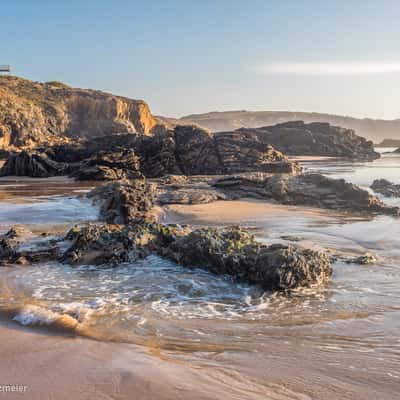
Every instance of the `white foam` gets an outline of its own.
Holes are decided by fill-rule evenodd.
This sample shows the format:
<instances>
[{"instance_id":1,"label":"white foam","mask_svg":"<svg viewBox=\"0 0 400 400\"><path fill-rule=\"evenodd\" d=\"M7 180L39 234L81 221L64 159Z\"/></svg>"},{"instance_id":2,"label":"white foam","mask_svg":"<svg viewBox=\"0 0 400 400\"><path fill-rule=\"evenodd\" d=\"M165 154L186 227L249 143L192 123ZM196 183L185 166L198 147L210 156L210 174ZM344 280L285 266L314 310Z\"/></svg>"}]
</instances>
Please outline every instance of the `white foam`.
<instances>
[{"instance_id":1,"label":"white foam","mask_svg":"<svg viewBox=\"0 0 400 400\"><path fill-rule=\"evenodd\" d=\"M61 315L45 308L33 305L29 305L22 308L19 312L13 319L14 320L25 326L34 325L50 325Z\"/></svg>"}]
</instances>

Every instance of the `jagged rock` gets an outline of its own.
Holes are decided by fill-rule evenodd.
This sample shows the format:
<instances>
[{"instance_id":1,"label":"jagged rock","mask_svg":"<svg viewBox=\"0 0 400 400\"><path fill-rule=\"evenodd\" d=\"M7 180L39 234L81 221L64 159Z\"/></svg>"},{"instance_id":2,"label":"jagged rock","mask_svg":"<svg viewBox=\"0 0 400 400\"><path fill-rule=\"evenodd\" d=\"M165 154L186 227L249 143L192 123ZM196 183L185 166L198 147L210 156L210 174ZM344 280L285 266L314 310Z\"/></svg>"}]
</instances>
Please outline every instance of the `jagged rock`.
<instances>
[{"instance_id":1,"label":"jagged rock","mask_svg":"<svg viewBox=\"0 0 400 400\"><path fill-rule=\"evenodd\" d=\"M34 158L40 157L40 166L30 165L23 169L14 167L13 161L15 157L27 164L25 152L9 159L7 168L3 169L3 174L29 174L29 176L49 176L67 173L80 180L111 180L125 178L133 179L145 176L151 178L161 177L167 175L212 175L248 171L259 171L277 173L297 173L300 169L297 163L290 161L281 153L272 148L260 135L238 134L212 134L202 129L192 126L177 126L174 130L162 129L155 130L153 136L127 135L114 135L77 141L74 145L70 144L58 145L47 148L43 147L38 149Z\"/></svg>"},{"instance_id":2,"label":"jagged rock","mask_svg":"<svg viewBox=\"0 0 400 400\"><path fill-rule=\"evenodd\" d=\"M101 216L106 222L124 224L151 219L151 217L149 213L153 206L156 198L156 188L145 180L124 180L112 182L97 188L88 193L88 197L101 204Z\"/></svg>"},{"instance_id":3,"label":"jagged rock","mask_svg":"<svg viewBox=\"0 0 400 400\"><path fill-rule=\"evenodd\" d=\"M22 232L17 228L13 227L6 233L0 236L0 263L9 262L13 262L17 257L17 251L18 239Z\"/></svg>"},{"instance_id":4,"label":"jagged rock","mask_svg":"<svg viewBox=\"0 0 400 400\"><path fill-rule=\"evenodd\" d=\"M49 244L33 250L19 250L13 241L18 237L14 231L10 231L0 239L0 258L2 262L11 262L20 264L56 260L73 264L115 264L137 260L154 253L174 261L184 266L202 268L219 275L224 274L229 275L239 282L261 285L264 289L275 290L285 290L299 287L326 283L331 273L330 261L326 254L305 249L298 249L291 246L277 245L267 246L257 242L249 232L239 228L214 229L206 228L194 230L176 225L163 225L141 221L124 225L98 224L89 224L82 226L74 226L65 237L45 243ZM56 243L70 242L68 248L60 255L61 246Z\"/></svg>"},{"instance_id":5,"label":"jagged rock","mask_svg":"<svg viewBox=\"0 0 400 400\"><path fill-rule=\"evenodd\" d=\"M328 123L317 122L306 124L302 121L292 121L271 126L267 126L258 128L241 128L235 131L241 134L245 134L263 136L264 140L280 151L288 155L330 156L337 157L342 157L354 159L373 160L379 158L380 154L374 151L373 142L355 134L354 130L333 126Z\"/></svg>"},{"instance_id":6,"label":"jagged rock","mask_svg":"<svg viewBox=\"0 0 400 400\"><path fill-rule=\"evenodd\" d=\"M395 184L385 179L375 179L370 187L376 192L382 194L387 197L400 197L400 184Z\"/></svg>"},{"instance_id":7,"label":"jagged rock","mask_svg":"<svg viewBox=\"0 0 400 400\"><path fill-rule=\"evenodd\" d=\"M154 133L153 137L143 137L139 139L135 145L135 151L140 158L140 162L142 167L142 171L145 176L150 178L159 177L170 174L179 175L183 174L177 163L175 142L173 132L169 130L161 130Z\"/></svg>"},{"instance_id":8,"label":"jagged rock","mask_svg":"<svg viewBox=\"0 0 400 400\"><path fill-rule=\"evenodd\" d=\"M215 132L225 131L229 133L236 132L254 135L260 134L265 136L267 140L272 146L286 154L293 155L328 156L370 160L379 158L379 154L374 151L372 142L356 135L354 130L362 132L373 132L372 136L376 135L380 129L371 129L371 121L354 119L324 114L320 115L314 113L260 112L236 111L232 112L217 112L183 117L183 118L172 122L176 124L195 124ZM352 129L341 128L329 124L338 124ZM306 120L306 124L298 119ZM278 123L282 121L290 122ZM386 128L382 126L383 131Z\"/></svg>"},{"instance_id":9,"label":"jagged rock","mask_svg":"<svg viewBox=\"0 0 400 400\"><path fill-rule=\"evenodd\" d=\"M122 262L133 261L146 256L150 254L148 246L150 242L154 241L155 237L146 224L138 224L126 226L111 225L105 224L90 224L82 227L75 226L66 234L66 240L72 241L72 243L62 256L61 261L73 264L117 264Z\"/></svg>"},{"instance_id":10,"label":"jagged rock","mask_svg":"<svg viewBox=\"0 0 400 400\"><path fill-rule=\"evenodd\" d=\"M358 257L351 259L346 262L350 263L354 263L364 265L373 264L377 262L377 258L371 253L370 252L366 252L366 253Z\"/></svg>"},{"instance_id":11,"label":"jagged rock","mask_svg":"<svg viewBox=\"0 0 400 400\"><path fill-rule=\"evenodd\" d=\"M140 171L140 163L138 158L132 149L126 150L104 151L97 152L87 159L83 160L77 168L77 169L70 174L70 176L78 180L118 180L126 178L130 179L143 178L143 175Z\"/></svg>"},{"instance_id":12,"label":"jagged rock","mask_svg":"<svg viewBox=\"0 0 400 400\"><path fill-rule=\"evenodd\" d=\"M264 135L238 131L217 133L214 135L218 157L223 167L222 170L224 174L230 174L239 172L254 171L277 173L295 173L300 169L296 163L291 163L283 153L274 149Z\"/></svg>"},{"instance_id":13,"label":"jagged rock","mask_svg":"<svg viewBox=\"0 0 400 400\"><path fill-rule=\"evenodd\" d=\"M194 124L214 132L227 131L231 131L242 127L251 128L255 128L269 126L287 121L297 121L301 120L308 124L309 123L324 121L336 126L342 126L362 133L367 138L376 142L385 138L393 138L397 137L400 130L400 120L391 120L393 121L365 118L355 118L344 116L311 112L271 111L254 111L238 110L236 111L210 112L202 114L196 114L184 116L179 119L174 119L162 117L163 122L173 124ZM393 143L384 143L385 145L396 147L396 141L400 144L400 140L394 140Z\"/></svg>"},{"instance_id":14,"label":"jagged rock","mask_svg":"<svg viewBox=\"0 0 400 400\"><path fill-rule=\"evenodd\" d=\"M278 244L267 246L256 242L253 236L239 228L233 228L220 230L205 228L196 230L181 238L176 239L166 248L161 248L161 255L185 266L202 268L219 275L224 274L231 275L236 281L262 285L263 289L276 290L285 290L300 287L326 283L331 275L330 259L323 253Z\"/></svg>"},{"instance_id":15,"label":"jagged rock","mask_svg":"<svg viewBox=\"0 0 400 400\"><path fill-rule=\"evenodd\" d=\"M67 170L67 165L52 160L44 153L40 153L25 151L19 152L21 153L11 155L0 170L0 176L8 176L10 175L15 176L46 177L61 175L65 174Z\"/></svg>"},{"instance_id":16,"label":"jagged rock","mask_svg":"<svg viewBox=\"0 0 400 400\"><path fill-rule=\"evenodd\" d=\"M56 259L59 255L59 248L46 241L42 243L37 243L36 246L28 246L28 248L24 248L23 243L26 242L31 235L31 233L20 227L12 227L8 232L0 236L0 264L11 264L15 263L20 264L43 262Z\"/></svg>"},{"instance_id":17,"label":"jagged rock","mask_svg":"<svg viewBox=\"0 0 400 400\"><path fill-rule=\"evenodd\" d=\"M342 179L332 179L319 174L289 175L275 175L259 173L251 173L224 177L216 180L212 185L232 198L249 197L273 199L280 203L295 205L304 205L337 210L345 210L393 215L399 215L399 208L386 205L377 198L366 191L353 184L349 183Z\"/></svg>"},{"instance_id":18,"label":"jagged rock","mask_svg":"<svg viewBox=\"0 0 400 400\"><path fill-rule=\"evenodd\" d=\"M300 169L298 164L290 161L281 153L273 149L271 145L260 136L243 133L223 134L217 133L213 134L195 126L177 126L172 130L160 130L151 137L139 138L135 146L135 150L140 157L143 174L148 177L157 177L169 174L200 175L212 175L251 171L259 171L281 173L297 173Z\"/></svg>"}]
</instances>

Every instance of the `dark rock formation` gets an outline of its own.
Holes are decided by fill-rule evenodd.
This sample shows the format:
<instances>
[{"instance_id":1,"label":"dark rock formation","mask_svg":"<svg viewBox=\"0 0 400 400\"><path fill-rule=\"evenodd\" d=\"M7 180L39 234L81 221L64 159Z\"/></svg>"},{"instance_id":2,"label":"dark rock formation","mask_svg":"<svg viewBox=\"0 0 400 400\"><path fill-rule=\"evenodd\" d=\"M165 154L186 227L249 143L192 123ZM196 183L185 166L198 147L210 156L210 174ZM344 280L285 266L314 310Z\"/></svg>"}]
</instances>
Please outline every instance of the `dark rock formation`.
<instances>
[{"instance_id":1,"label":"dark rock formation","mask_svg":"<svg viewBox=\"0 0 400 400\"><path fill-rule=\"evenodd\" d=\"M268 143L278 150L288 155L328 156L367 160L373 160L379 158L380 154L374 151L373 143L360 136L357 136L353 130L332 126L327 123L314 123L306 124L302 121L294 121L275 125L256 128L241 128L233 132L242 135L246 135L262 137L264 142Z\"/></svg>"},{"instance_id":2,"label":"dark rock formation","mask_svg":"<svg viewBox=\"0 0 400 400\"><path fill-rule=\"evenodd\" d=\"M197 175L209 175L224 174L248 171L258 171L280 173L296 173L299 169L297 164L288 160L283 154L275 150L262 136L252 135L245 133L212 134L195 126L178 126L171 130L161 130L150 137L139 138L135 146L135 150L140 157L143 174L148 177L157 177L170 174Z\"/></svg>"},{"instance_id":3,"label":"dark rock formation","mask_svg":"<svg viewBox=\"0 0 400 400\"><path fill-rule=\"evenodd\" d=\"M385 138L397 138L400 131L400 119L389 120L365 118L355 118L347 116L336 115L311 112L271 111L254 111L239 110L235 111L213 112L189 115L178 119L158 117L163 123L176 125L177 124L185 125L192 124L208 129L214 132L225 131L232 131L239 128L255 128L274 125L279 123L302 120L306 123L323 122L353 130L358 134L376 142Z\"/></svg>"},{"instance_id":4,"label":"dark rock formation","mask_svg":"<svg viewBox=\"0 0 400 400\"><path fill-rule=\"evenodd\" d=\"M327 282L332 272L329 259L325 254L309 250L299 249L294 247L277 244L269 246L263 245L255 241L253 236L239 228L234 228L219 230L209 228L196 230L181 238L177 238L166 248L161 248L161 255L185 266L202 268L219 275L224 274L232 276L236 281L262 285L263 289L276 290L285 290L315 284L322 284Z\"/></svg>"},{"instance_id":5,"label":"dark rock formation","mask_svg":"<svg viewBox=\"0 0 400 400\"><path fill-rule=\"evenodd\" d=\"M387 197L400 197L400 184L395 184L385 179L375 179L370 187L376 192L382 194Z\"/></svg>"},{"instance_id":6,"label":"dark rock formation","mask_svg":"<svg viewBox=\"0 0 400 400\"><path fill-rule=\"evenodd\" d=\"M150 254L150 250L153 246L150 245L156 238L147 225L143 224L135 224L124 226L101 224L89 224L82 227L76 226L68 232L65 239L72 242L70 246L62 256L61 261L73 264L117 264L122 262L133 261L145 257Z\"/></svg>"},{"instance_id":7,"label":"dark rock formation","mask_svg":"<svg viewBox=\"0 0 400 400\"><path fill-rule=\"evenodd\" d=\"M60 255L60 248L50 246L41 250L23 252L16 250L2 252L2 261L17 262L39 262L51 260L58 260L72 264L116 264L142 258L154 253L188 267L199 267L219 275L229 275L239 282L261 285L264 289L275 290L286 290L316 284L320 285L327 282L331 274L330 259L323 253L281 245L266 246L255 241L253 236L241 228L218 229L200 229L192 231L188 228L161 225L153 223L149 224L142 221L138 223L125 225L91 224L73 227L64 238L58 240L70 242L68 249Z\"/></svg>"},{"instance_id":8,"label":"dark rock formation","mask_svg":"<svg viewBox=\"0 0 400 400\"><path fill-rule=\"evenodd\" d=\"M125 224L152 219L150 213L156 197L156 188L144 180L139 179L130 181L126 180L118 181L113 182L94 189L88 195L88 197L101 204L101 215L102 219L109 223Z\"/></svg>"},{"instance_id":9,"label":"dark rock formation","mask_svg":"<svg viewBox=\"0 0 400 400\"><path fill-rule=\"evenodd\" d=\"M60 254L59 248L47 240L37 243L36 246L28 246L27 248L21 245L28 242L30 234L22 228L17 227L13 227L6 233L0 236L0 265L15 264L21 264L43 262L57 259Z\"/></svg>"},{"instance_id":10,"label":"dark rock formation","mask_svg":"<svg viewBox=\"0 0 400 400\"><path fill-rule=\"evenodd\" d=\"M366 191L353 184L349 183L342 179L332 179L319 174L289 175L274 175L258 173L251 173L224 177L215 181L213 186L222 191L232 198L249 197L273 199L280 203L295 205L304 205L337 210L344 210L394 215L399 215L399 208L386 205L377 198Z\"/></svg>"},{"instance_id":11,"label":"dark rock formation","mask_svg":"<svg viewBox=\"0 0 400 400\"><path fill-rule=\"evenodd\" d=\"M61 175L66 174L67 170L67 165L63 163L59 163L51 159L44 153L31 152L27 151L23 151L19 153L11 155L0 170L0 176L7 176L11 175L20 176L41 177L39 178Z\"/></svg>"},{"instance_id":12,"label":"dark rock formation","mask_svg":"<svg viewBox=\"0 0 400 400\"><path fill-rule=\"evenodd\" d=\"M8 232L0 236L0 263L13 262L17 257L17 253L18 237L18 233L15 228L11 228Z\"/></svg>"},{"instance_id":13,"label":"dark rock formation","mask_svg":"<svg viewBox=\"0 0 400 400\"><path fill-rule=\"evenodd\" d=\"M167 175L210 175L232 173L247 171L258 171L278 173L297 173L300 169L298 164L290 161L281 153L273 149L261 136L235 133L229 134L213 135L206 131L192 126L180 126L170 130L160 128L155 131L153 136L133 135L114 135L106 137L78 141L75 145L58 145L48 148L43 148L34 153L53 162L55 167L40 174L28 162L26 168L18 168L11 162L2 171L3 175L47 176L60 174L58 166L62 165L62 171L70 173L79 180L111 180L125 178L139 178L143 175L152 178Z\"/></svg>"},{"instance_id":14,"label":"dark rock formation","mask_svg":"<svg viewBox=\"0 0 400 400\"><path fill-rule=\"evenodd\" d=\"M140 170L140 161L133 150L123 150L121 151L102 151L93 155L81 163L79 167L71 176L79 180L117 180L125 178L131 179L144 178L144 177Z\"/></svg>"},{"instance_id":15,"label":"dark rock formation","mask_svg":"<svg viewBox=\"0 0 400 400\"><path fill-rule=\"evenodd\" d=\"M39 83L11 76L0 76L0 148L9 149L31 148L41 144L51 145L56 143L71 142L71 138L79 138L109 135L122 132L136 132L140 134L150 134L153 127L157 124L157 120L152 116L146 103L140 100L134 100L98 91L72 88L66 85L47 83Z\"/></svg>"}]
</instances>

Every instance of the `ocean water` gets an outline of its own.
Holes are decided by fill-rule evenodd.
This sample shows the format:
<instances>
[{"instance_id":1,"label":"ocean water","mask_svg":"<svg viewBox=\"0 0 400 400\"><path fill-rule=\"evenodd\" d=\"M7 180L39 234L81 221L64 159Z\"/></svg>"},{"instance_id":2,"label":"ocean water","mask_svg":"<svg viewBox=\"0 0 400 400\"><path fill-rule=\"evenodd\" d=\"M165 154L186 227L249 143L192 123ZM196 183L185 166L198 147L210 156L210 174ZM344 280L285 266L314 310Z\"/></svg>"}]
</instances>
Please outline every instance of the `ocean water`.
<instances>
[{"instance_id":1,"label":"ocean water","mask_svg":"<svg viewBox=\"0 0 400 400\"><path fill-rule=\"evenodd\" d=\"M292 395L277 392L276 399L397 399L400 391L400 220L385 216L368 219L355 215L323 211L315 215L303 213L300 206L293 211L258 218L252 222L260 239L267 242L283 241L280 236L289 234L302 237L300 244L308 244L355 256L371 250L377 257L378 263L366 266L336 262L331 282L325 287L300 290L287 295L264 292L257 288L232 282L228 277L218 277L200 270L188 269L153 256L135 263L126 263L114 268L90 266L73 267L57 263L1 269L0 274L0 307L6 310L13 309L12 316L18 324L61 328L66 331L99 339L134 343L163 352L171 358L189 363L197 368L212 369L222 381L229 376L240 377L240 384L255 390L268 382L287 387ZM8 224L17 223L29 226L40 224L66 227L71 221L96 219L97 211L92 205L75 196L88 188L70 187L66 190L46 184L46 193L41 192L39 182L35 196L24 194L24 190L14 191L10 202L10 187L0 181L0 191L3 195L0 211L0 226L4 231ZM303 163L306 169L345 179L367 188L375 178L385 178L400 184L400 155L384 154L382 158L372 163L333 161ZM399 205L399 199L381 199Z\"/></svg>"}]
</instances>

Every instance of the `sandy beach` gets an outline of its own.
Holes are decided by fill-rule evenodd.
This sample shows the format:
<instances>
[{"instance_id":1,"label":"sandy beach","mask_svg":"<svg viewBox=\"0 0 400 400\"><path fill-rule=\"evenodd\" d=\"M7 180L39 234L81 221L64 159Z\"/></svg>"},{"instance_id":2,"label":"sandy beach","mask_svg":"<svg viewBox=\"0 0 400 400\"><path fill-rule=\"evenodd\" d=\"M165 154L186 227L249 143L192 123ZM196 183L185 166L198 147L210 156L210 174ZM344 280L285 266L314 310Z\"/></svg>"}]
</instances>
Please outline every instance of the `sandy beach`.
<instances>
[{"instance_id":1,"label":"sandy beach","mask_svg":"<svg viewBox=\"0 0 400 400\"><path fill-rule=\"evenodd\" d=\"M228 374L213 368L195 366L184 361L177 361L160 352L156 349L146 349L130 344L104 342L83 338L54 334L46 330L22 328L13 323L4 323L0 324L0 335L2 339L0 347L0 367L1 385L15 385L26 386L25 391L18 393L1 393L0 397L10 399L49 400L53 399L62 400L124 399L195 400L240 399L307 400L308 396L297 394L279 384L263 385L254 383L253 387L248 388L248 382L233 372Z\"/></svg>"}]
</instances>

